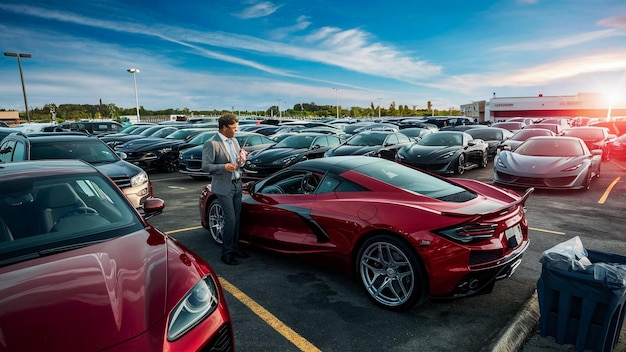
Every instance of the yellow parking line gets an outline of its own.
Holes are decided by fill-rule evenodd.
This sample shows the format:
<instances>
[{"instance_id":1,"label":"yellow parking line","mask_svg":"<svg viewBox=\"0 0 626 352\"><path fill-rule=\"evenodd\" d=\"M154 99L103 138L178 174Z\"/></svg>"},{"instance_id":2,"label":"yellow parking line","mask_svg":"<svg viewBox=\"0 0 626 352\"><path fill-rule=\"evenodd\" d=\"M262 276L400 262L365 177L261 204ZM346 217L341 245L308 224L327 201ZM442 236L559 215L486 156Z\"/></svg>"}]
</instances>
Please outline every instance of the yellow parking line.
<instances>
[{"instance_id":1,"label":"yellow parking line","mask_svg":"<svg viewBox=\"0 0 626 352\"><path fill-rule=\"evenodd\" d=\"M559 235L564 235L567 233L555 231L542 229L534 228L529 227L529 231L530 230L536 231L549 233Z\"/></svg>"},{"instance_id":2,"label":"yellow parking line","mask_svg":"<svg viewBox=\"0 0 626 352\"><path fill-rule=\"evenodd\" d=\"M287 326L272 314L241 291L227 281L222 277L218 277L223 288L249 308L257 315L288 340L302 351L322 351L316 347Z\"/></svg>"},{"instance_id":3,"label":"yellow parking line","mask_svg":"<svg viewBox=\"0 0 626 352\"><path fill-rule=\"evenodd\" d=\"M615 185L619 182L620 178L621 177L617 177L609 186L605 191L604 193L598 202L598 204L604 204L609 195L609 194Z\"/></svg>"},{"instance_id":4,"label":"yellow parking line","mask_svg":"<svg viewBox=\"0 0 626 352\"><path fill-rule=\"evenodd\" d=\"M164 233L168 235L181 232L190 231L198 229L202 229L204 227L200 226L196 226L196 227L185 228L169 231L168 231Z\"/></svg>"}]
</instances>

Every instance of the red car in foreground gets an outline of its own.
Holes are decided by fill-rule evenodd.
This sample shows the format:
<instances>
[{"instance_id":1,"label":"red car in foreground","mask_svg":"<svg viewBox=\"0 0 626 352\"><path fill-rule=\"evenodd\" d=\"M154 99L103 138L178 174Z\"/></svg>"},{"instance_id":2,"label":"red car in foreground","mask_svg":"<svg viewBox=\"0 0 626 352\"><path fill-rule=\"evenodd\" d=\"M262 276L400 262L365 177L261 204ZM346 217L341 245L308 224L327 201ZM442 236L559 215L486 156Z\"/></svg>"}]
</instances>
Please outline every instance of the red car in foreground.
<instances>
[{"instance_id":1,"label":"red car in foreground","mask_svg":"<svg viewBox=\"0 0 626 352\"><path fill-rule=\"evenodd\" d=\"M242 241L273 251L309 259L356 276L368 297L382 307L394 310L405 310L420 304L429 297L452 298L490 292L496 280L509 277L520 263L523 253L528 247L528 229L524 205L532 190L521 196L510 190L494 187L474 180L443 178L389 160L364 156L336 156L303 161L257 182L249 182L243 198L241 232ZM199 204L202 225L208 229L216 242L221 243L222 210L208 185L201 194Z\"/></svg>"},{"instance_id":2,"label":"red car in foreground","mask_svg":"<svg viewBox=\"0 0 626 352\"><path fill-rule=\"evenodd\" d=\"M144 205L145 217L140 215L116 185L107 177L88 164L72 160L49 160L0 164L0 351L228 351L234 348L230 316L218 278L206 262L173 239L148 224L144 219L162 212L164 201L151 197Z\"/></svg>"}]
</instances>

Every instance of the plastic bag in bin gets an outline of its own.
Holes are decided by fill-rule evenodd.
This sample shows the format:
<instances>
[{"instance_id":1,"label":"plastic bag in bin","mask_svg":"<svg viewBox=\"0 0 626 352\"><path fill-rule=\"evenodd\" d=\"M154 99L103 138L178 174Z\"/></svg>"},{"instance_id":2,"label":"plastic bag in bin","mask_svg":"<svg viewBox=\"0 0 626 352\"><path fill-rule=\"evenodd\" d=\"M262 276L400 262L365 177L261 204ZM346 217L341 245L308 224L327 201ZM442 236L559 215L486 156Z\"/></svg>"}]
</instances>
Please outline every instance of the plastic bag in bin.
<instances>
[{"instance_id":1,"label":"plastic bag in bin","mask_svg":"<svg viewBox=\"0 0 626 352\"><path fill-rule=\"evenodd\" d=\"M593 264L593 271L594 279L602 282L603 285L610 288L619 288L626 287L626 265L620 264L599 262Z\"/></svg>"},{"instance_id":2,"label":"plastic bag in bin","mask_svg":"<svg viewBox=\"0 0 626 352\"><path fill-rule=\"evenodd\" d=\"M587 252L578 235L576 237L556 245L553 247L543 252L540 262L556 269L579 271L591 273L592 268L589 267L593 264L587 257Z\"/></svg>"}]
</instances>

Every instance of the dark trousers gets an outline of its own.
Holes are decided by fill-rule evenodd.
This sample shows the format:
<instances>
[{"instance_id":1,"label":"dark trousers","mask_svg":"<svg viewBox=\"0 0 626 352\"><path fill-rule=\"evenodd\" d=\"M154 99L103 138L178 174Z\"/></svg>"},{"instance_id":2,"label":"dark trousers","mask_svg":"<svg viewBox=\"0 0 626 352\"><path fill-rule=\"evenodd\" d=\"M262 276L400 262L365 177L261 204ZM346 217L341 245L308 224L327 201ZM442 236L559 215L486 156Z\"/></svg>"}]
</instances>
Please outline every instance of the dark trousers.
<instances>
[{"instance_id":1,"label":"dark trousers","mask_svg":"<svg viewBox=\"0 0 626 352\"><path fill-rule=\"evenodd\" d=\"M239 251L239 234L241 209L242 191L242 185L241 181L233 182L230 192L226 195L217 195L217 199L223 210L224 222L223 234L222 255L224 256L231 255L235 252Z\"/></svg>"}]
</instances>

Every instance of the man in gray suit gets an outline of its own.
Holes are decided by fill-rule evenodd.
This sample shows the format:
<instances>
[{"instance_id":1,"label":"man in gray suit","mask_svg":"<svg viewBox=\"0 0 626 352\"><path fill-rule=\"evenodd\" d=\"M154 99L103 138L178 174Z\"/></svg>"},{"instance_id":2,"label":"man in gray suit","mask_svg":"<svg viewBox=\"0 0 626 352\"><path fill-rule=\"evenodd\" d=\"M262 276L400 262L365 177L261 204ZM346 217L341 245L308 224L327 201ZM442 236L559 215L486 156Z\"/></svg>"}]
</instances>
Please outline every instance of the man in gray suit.
<instances>
[{"instance_id":1,"label":"man in gray suit","mask_svg":"<svg viewBox=\"0 0 626 352\"><path fill-rule=\"evenodd\" d=\"M234 257L245 258L250 256L239 248L239 233L242 193L241 171L239 167L243 165L247 156L245 150L241 149L237 140L233 138L238 129L238 118L233 114L225 114L218 119L218 133L204 143L202 155L202 171L212 174L211 189L217 195L217 199L223 210L224 224L222 237L223 241L222 247L221 260L228 265L236 265L239 263Z\"/></svg>"}]
</instances>

